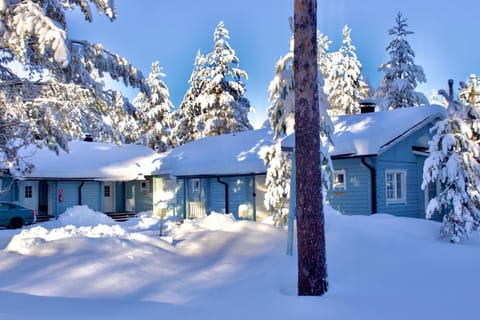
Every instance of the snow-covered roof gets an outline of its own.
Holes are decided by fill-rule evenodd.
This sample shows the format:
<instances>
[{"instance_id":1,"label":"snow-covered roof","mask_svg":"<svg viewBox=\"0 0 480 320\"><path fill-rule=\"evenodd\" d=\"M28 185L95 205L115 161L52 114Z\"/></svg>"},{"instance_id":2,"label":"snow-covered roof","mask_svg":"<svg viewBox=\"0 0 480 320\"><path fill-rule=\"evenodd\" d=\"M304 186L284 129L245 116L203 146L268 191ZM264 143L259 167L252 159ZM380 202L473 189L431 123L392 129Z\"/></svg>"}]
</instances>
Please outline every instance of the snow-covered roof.
<instances>
[{"instance_id":1,"label":"snow-covered roof","mask_svg":"<svg viewBox=\"0 0 480 320\"><path fill-rule=\"evenodd\" d=\"M227 175L259 174L267 172L265 166L259 155L260 149L264 146L271 145L273 140L273 134L268 128L209 137L193 141L162 154L156 164L160 169L154 173L159 174L168 174L176 176L194 176Z\"/></svg>"},{"instance_id":2,"label":"snow-covered roof","mask_svg":"<svg viewBox=\"0 0 480 320\"><path fill-rule=\"evenodd\" d=\"M267 146L273 144L273 134L269 128L255 130L218 136L208 137L188 143L160 155L156 164L159 169L153 174L169 174L175 176L204 176L227 175L258 174L265 173L266 169L263 160L259 157L259 152L263 146ZM332 139L334 143L330 151L332 156L351 156L376 155L384 151L397 141L437 118L442 118L446 116L445 108L436 105L432 105L379 112L340 116L332 119L335 126L335 132ZM284 139L281 146L290 147L294 146L294 136L290 135Z\"/></svg>"},{"instance_id":3,"label":"snow-covered roof","mask_svg":"<svg viewBox=\"0 0 480 320\"><path fill-rule=\"evenodd\" d=\"M447 116L445 108L437 105L423 106L376 112L353 115L345 115L332 118L335 129L332 139L334 144L329 150L331 156L356 156L377 155L386 150L402 137L406 136L420 128L424 124L432 122L437 118L443 118ZM282 145L288 147L294 146L294 135L291 135L283 141Z\"/></svg>"},{"instance_id":4,"label":"snow-covered roof","mask_svg":"<svg viewBox=\"0 0 480 320\"><path fill-rule=\"evenodd\" d=\"M39 149L33 146L20 151L20 155L35 166L32 172L23 175L18 172L12 172L12 174L18 177L28 179L88 179L109 181L126 181L138 179L142 179L144 175L150 175L155 168L154 161L159 155L151 149L143 145L131 144L125 144L121 146L114 144L78 141L71 141L68 145L69 149L68 153L62 150L58 156L52 151L46 148Z\"/></svg>"}]
</instances>

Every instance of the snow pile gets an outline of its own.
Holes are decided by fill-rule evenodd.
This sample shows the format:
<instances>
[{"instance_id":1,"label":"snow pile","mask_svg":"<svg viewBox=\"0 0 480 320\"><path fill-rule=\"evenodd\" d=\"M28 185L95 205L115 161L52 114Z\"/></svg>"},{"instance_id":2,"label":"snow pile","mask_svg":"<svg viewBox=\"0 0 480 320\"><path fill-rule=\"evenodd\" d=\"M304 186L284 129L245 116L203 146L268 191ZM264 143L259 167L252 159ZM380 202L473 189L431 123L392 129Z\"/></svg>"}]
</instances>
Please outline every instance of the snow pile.
<instances>
[{"instance_id":1,"label":"snow pile","mask_svg":"<svg viewBox=\"0 0 480 320\"><path fill-rule=\"evenodd\" d=\"M219 230L224 228L236 222L236 220L232 214L226 214L214 212L211 212L210 215L197 219L192 220L188 220L187 223L190 223L198 227L200 227L206 230Z\"/></svg>"},{"instance_id":2,"label":"snow pile","mask_svg":"<svg viewBox=\"0 0 480 320\"><path fill-rule=\"evenodd\" d=\"M9 243L7 250L0 250L0 298L5 319L125 319L149 319L159 314L168 319L227 319L234 320L274 318L281 319L318 319L320 314L324 319L433 319L442 320L475 318L480 282L477 275L480 264L480 239L476 238L454 245L439 238L440 222L396 217L384 214L365 216L345 216L326 206L325 218L329 290L322 298L297 297L296 293L297 271L296 246L293 257L285 255L287 231L264 224L247 221L235 221L232 216L217 213L195 220L186 220L181 224L168 217L164 222L173 240L170 244L159 237L157 226L147 212L128 222L114 225L65 226L49 224L24 230ZM10 240L11 233L0 231L0 239ZM456 275L446 277L453 269ZM90 210L84 207L78 214Z\"/></svg>"},{"instance_id":3,"label":"snow pile","mask_svg":"<svg viewBox=\"0 0 480 320\"><path fill-rule=\"evenodd\" d=\"M130 230L135 231L159 230L160 220L156 217L152 216L152 211L147 211L145 212L140 212L137 216L130 219L126 221L121 223L122 227L127 228Z\"/></svg>"},{"instance_id":4,"label":"snow pile","mask_svg":"<svg viewBox=\"0 0 480 320\"><path fill-rule=\"evenodd\" d=\"M25 255L51 254L51 250L40 249L46 243L69 238L118 238L130 240L138 238L138 233L143 232L155 231L155 235L159 232L160 222L157 218L152 217L152 212L142 212L139 216L122 223L118 223L103 213L94 211L87 206L75 206L66 210L57 220L48 222L40 226L25 229L13 237L6 247L7 252ZM163 240L169 243L173 243L173 238L192 232L221 230L237 222L232 214L224 214L212 212L209 216L193 220L186 220L181 225L172 217L165 219L162 225Z\"/></svg>"},{"instance_id":5,"label":"snow pile","mask_svg":"<svg viewBox=\"0 0 480 320\"><path fill-rule=\"evenodd\" d=\"M84 226L94 226L99 224L112 225L117 223L106 214L92 210L86 205L81 206L74 206L67 209L64 213L60 215L57 221L60 225L64 226L71 225L79 227Z\"/></svg>"},{"instance_id":6,"label":"snow pile","mask_svg":"<svg viewBox=\"0 0 480 320\"><path fill-rule=\"evenodd\" d=\"M103 213L94 211L86 206L75 206L66 210L57 220L48 222L40 226L22 230L22 232L14 236L5 249L7 252L18 253L26 255L34 253L37 247L45 243L67 238L86 237L90 238L113 237L125 237L128 233L112 219Z\"/></svg>"},{"instance_id":7,"label":"snow pile","mask_svg":"<svg viewBox=\"0 0 480 320\"><path fill-rule=\"evenodd\" d=\"M207 230L211 231L220 230L232 225L236 222L235 217L231 214L225 214L211 211L210 215L195 219L188 219L175 230L171 231L175 233L175 232L198 231L203 231Z\"/></svg>"}]
</instances>

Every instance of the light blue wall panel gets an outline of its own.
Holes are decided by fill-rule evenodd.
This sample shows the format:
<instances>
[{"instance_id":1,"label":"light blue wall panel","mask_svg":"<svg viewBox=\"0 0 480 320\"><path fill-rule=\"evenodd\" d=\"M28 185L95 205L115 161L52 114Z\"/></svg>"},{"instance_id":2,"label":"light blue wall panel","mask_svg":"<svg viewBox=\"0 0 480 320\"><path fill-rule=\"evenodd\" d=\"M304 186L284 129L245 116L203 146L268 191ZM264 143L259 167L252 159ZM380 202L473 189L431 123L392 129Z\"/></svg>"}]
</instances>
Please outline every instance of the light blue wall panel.
<instances>
[{"instance_id":1,"label":"light blue wall panel","mask_svg":"<svg viewBox=\"0 0 480 320\"><path fill-rule=\"evenodd\" d=\"M333 160L333 165L335 170L345 170L346 188L345 190L332 188L327 194L327 199L330 205L335 209L345 214L354 214L367 215L372 214L371 197L371 176L368 168L361 164L361 158L352 158L350 159L341 159Z\"/></svg>"},{"instance_id":2,"label":"light blue wall panel","mask_svg":"<svg viewBox=\"0 0 480 320\"><path fill-rule=\"evenodd\" d=\"M146 191L142 190L141 189L141 181L136 181L134 182L135 188L135 212L150 211L153 209L153 202L152 191L153 189L152 180L148 179L150 180L143 181L146 182L148 187Z\"/></svg>"}]
</instances>

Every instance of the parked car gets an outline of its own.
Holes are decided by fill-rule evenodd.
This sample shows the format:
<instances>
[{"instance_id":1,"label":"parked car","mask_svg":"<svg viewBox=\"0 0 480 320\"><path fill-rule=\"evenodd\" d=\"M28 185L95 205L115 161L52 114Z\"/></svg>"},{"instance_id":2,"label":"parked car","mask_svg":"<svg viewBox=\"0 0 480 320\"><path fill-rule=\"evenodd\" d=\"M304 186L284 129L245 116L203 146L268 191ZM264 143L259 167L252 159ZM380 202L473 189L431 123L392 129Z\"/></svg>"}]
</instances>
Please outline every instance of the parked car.
<instances>
[{"instance_id":1,"label":"parked car","mask_svg":"<svg viewBox=\"0 0 480 320\"><path fill-rule=\"evenodd\" d=\"M35 210L27 208L18 204L10 202L0 201L0 227L6 227L10 229L15 229L20 228L25 225L31 224L36 222L36 214Z\"/></svg>"}]
</instances>

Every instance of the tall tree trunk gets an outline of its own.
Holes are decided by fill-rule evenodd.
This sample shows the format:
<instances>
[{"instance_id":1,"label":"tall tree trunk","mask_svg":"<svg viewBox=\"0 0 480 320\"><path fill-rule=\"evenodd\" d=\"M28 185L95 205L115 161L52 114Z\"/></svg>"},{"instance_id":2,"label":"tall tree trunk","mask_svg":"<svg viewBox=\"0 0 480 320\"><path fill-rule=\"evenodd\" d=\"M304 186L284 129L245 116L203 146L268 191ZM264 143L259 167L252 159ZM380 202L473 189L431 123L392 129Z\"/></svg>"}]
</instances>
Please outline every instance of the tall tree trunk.
<instances>
[{"instance_id":1,"label":"tall tree trunk","mask_svg":"<svg viewBox=\"0 0 480 320\"><path fill-rule=\"evenodd\" d=\"M326 258L321 177L319 111L318 84L317 79L317 51L316 36L317 28L316 17L317 5L316 0L295 0L294 13L294 73L295 95L295 120L296 178L297 237L298 241L298 295L318 296L324 294L328 290L326 263Z\"/></svg>"}]
</instances>

